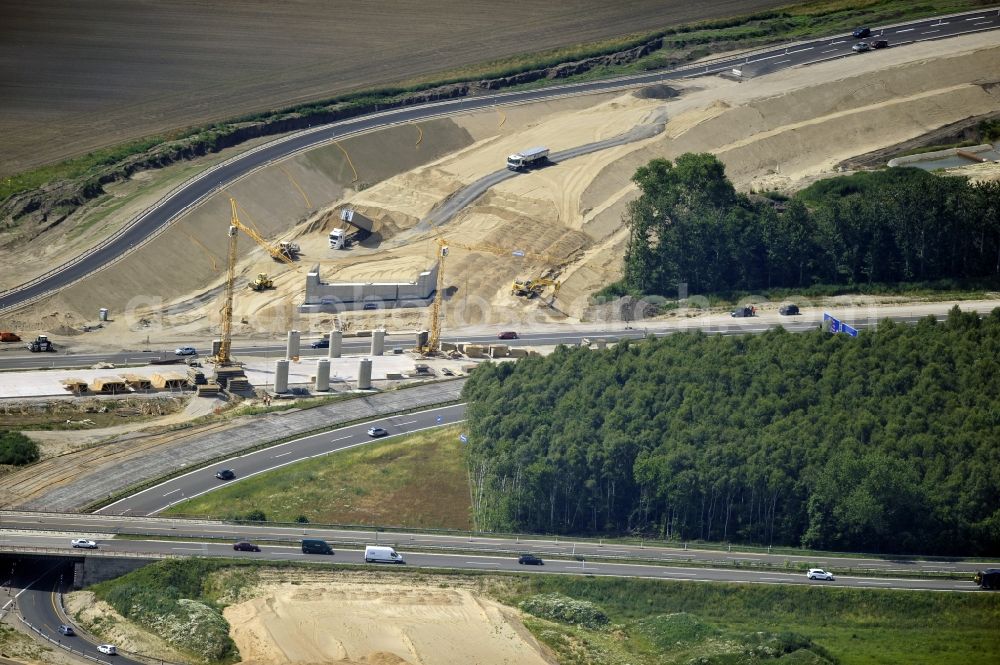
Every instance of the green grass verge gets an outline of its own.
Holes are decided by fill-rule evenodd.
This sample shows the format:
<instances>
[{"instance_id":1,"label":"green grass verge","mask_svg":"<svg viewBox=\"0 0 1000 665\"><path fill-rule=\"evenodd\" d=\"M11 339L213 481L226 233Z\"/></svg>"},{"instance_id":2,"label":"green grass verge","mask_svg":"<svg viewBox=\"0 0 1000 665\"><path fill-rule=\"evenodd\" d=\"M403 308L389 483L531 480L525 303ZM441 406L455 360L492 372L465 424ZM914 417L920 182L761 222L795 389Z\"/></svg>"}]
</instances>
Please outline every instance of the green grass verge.
<instances>
[{"instance_id":1,"label":"green grass verge","mask_svg":"<svg viewBox=\"0 0 1000 665\"><path fill-rule=\"evenodd\" d=\"M261 511L269 521L292 522L304 516L310 523L391 525L405 527L459 529L470 529L470 494L459 437L460 426L450 426L367 444L342 452L306 460L244 480L174 506L162 514L171 516L238 518Z\"/></svg>"},{"instance_id":2,"label":"green grass verge","mask_svg":"<svg viewBox=\"0 0 1000 665\"><path fill-rule=\"evenodd\" d=\"M948 593L809 587L665 582L534 575L519 580L500 599L515 605L539 594L559 594L596 605L621 629L586 630L545 620L529 626L561 655L561 662L640 662L759 663L779 655L781 662L836 662L846 664L988 664L1000 658L1000 633L995 629L1000 616L1000 594L976 593ZM574 657L574 651L611 654L591 659ZM771 658L757 647L771 643Z\"/></svg>"},{"instance_id":3,"label":"green grass verge","mask_svg":"<svg viewBox=\"0 0 1000 665\"><path fill-rule=\"evenodd\" d=\"M918 3L907 0L827 0L801 3L754 14L669 27L663 30L521 55L408 80L393 87L367 90L271 112L247 115L206 127L194 128L168 137L154 136L92 152L80 157L16 174L0 180L0 203L16 194L38 188L52 181L90 177L100 169L169 141L182 140L191 144L190 154L214 152L228 144L227 138L241 122L268 120L288 113L304 117L326 113L329 107L365 112L377 105L387 106L404 95L453 83L498 78L619 52L662 39L662 47L628 65L596 67L578 76L526 84L535 87L579 80L610 77L677 66L716 53L757 47L781 41L806 39L847 30L860 24L882 24L972 9L991 5L983 0L928 0ZM90 189L100 191L96 181Z\"/></svg>"},{"instance_id":4,"label":"green grass verge","mask_svg":"<svg viewBox=\"0 0 1000 665\"><path fill-rule=\"evenodd\" d=\"M280 570L282 579L296 580L297 570L316 582L323 575L364 583L374 576L435 589L459 584L523 609L527 628L557 653L560 663L586 663L648 665L658 663L751 664L778 662L783 664L808 663L937 665L950 663L976 665L996 662L1000 652L1000 593L953 593L620 579L539 574L526 575L446 571L378 569L362 566L314 566L298 563L278 564L208 559L163 561L92 588L98 596L115 606L123 615L189 651L194 644L221 654L210 662L231 662L235 657L218 625L209 621L170 633L178 620L178 608L190 609L181 599L191 599L206 613L249 598L256 583Z\"/></svg>"}]
</instances>

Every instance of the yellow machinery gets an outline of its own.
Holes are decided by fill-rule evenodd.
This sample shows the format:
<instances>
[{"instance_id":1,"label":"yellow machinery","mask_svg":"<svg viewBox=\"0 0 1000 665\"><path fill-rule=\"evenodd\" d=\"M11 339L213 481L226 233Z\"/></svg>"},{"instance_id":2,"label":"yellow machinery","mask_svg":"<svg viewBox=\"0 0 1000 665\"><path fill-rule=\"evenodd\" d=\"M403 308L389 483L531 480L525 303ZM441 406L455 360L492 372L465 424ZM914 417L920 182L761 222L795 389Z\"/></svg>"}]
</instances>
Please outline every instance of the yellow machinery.
<instances>
[{"instance_id":1,"label":"yellow machinery","mask_svg":"<svg viewBox=\"0 0 1000 665\"><path fill-rule=\"evenodd\" d=\"M499 256L507 257L541 259L561 267L565 263L565 259L548 255L531 253L518 250L510 250L491 245L466 245L461 243L447 241L439 236L436 240L438 248L437 257L437 270L435 295L431 308L428 337L426 344L416 349L419 353L426 355L436 352L440 341L442 304L445 285L444 280L444 264L450 247L456 247L470 251L490 253ZM523 284L529 285L528 291L535 294L527 297L537 296L545 286L554 285L553 298L558 291L559 283L549 279L537 279L524 282L514 281L514 285Z\"/></svg>"},{"instance_id":2,"label":"yellow machinery","mask_svg":"<svg viewBox=\"0 0 1000 665\"><path fill-rule=\"evenodd\" d=\"M257 275L255 279L248 284L249 288L255 291L262 291L268 289L273 288L273 282L267 273L262 272Z\"/></svg>"},{"instance_id":3,"label":"yellow machinery","mask_svg":"<svg viewBox=\"0 0 1000 665\"><path fill-rule=\"evenodd\" d=\"M522 281L516 280L512 283L511 294L518 297L532 299L540 295L546 286L553 286L553 298L558 291L560 284L558 281L546 278L532 279Z\"/></svg>"},{"instance_id":4,"label":"yellow machinery","mask_svg":"<svg viewBox=\"0 0 1000 665\"><path fill-rule=\"evenodd\" d=\"M214 358L216 365L221 366L233 364L230 355L234 289L237 254L237 240L239 231L243 231L275 258L286 263L292 263L291 259L284 255L280 249L273 246L256 232L239 221L237 211L237 204L234 198L230 199L232 213L229 231L229 241L227 259L227 276L225 286L225 298L222 310L221 341L219 352ZM270 285L271 280L264 275ZM258 275L258 281L262 275Z\"/></svg>"},{"instance_id":5,"label":"yellow machinery","mask_svg":"<svg viewBox=\"0 0 1000 665\"><path fill-rule=\"evenodd\" d=\"M439 237L437 241L438 248L437 257L437 269L435 294L431 309L429 332L426 344L416 349L420 354L427 355L437 351L440 339L441 323L441 307L444 289L444 261L448 254L449 248L447 241Z\"/></svg>"}]
</instances>

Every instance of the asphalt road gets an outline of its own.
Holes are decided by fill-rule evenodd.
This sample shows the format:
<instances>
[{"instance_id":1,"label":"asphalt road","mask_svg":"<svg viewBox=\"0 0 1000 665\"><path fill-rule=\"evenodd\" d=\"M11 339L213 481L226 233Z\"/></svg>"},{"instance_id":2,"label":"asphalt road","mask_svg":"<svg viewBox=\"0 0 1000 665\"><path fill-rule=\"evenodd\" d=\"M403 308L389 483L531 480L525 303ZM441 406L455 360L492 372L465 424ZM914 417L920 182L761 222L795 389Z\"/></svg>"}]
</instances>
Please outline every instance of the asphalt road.
<instances>
[{"instance_id":1,"label":"asphalt road","mask_svg":"<svg viewBox=\"0 0 1000 665\"><path fill-rule=\"evenodd\" d=\"M682 321L678 323L658 321L647 324L638 321L633 328L625 329L619 322L609 326L583 325L579 326L553 325L548 331L519 333L517 340L502 340L508 346L525 348L563 344L576 345L584 338L604 338L610 342L622 339L640 339L648 335L664 335L676 332L697 330L710 334L737 334L758 333L780 326L791 332L814 330L822 321L822 312L804 312L801 316L784 317L720 318L713 320ZM177 358L171 349L152 351L124 351L116 353L30 353L24 349L7 349L0 357L1 370L88 367L99 362L108 362L117 365L144 364L154 360ZM237 343L231 351L238 358L284 358L285 344L242 345ZM441 338L446 342L464 342L489 344L498 342L496 334L474 334L470 335L451 335ZM370 350L370 338L346 338L342 347L344 355L363 354ZM413 348L414 335L388 335L385 339L385 348L390 350L394 347ZM327 349L313 349L309 346L312 340L319 339L319 335L305 338L299 357L327 357ZM841 319L859 329L866 329L878 323L876 318L847 315ZM926 315L899 314L882 316L897 322L910 324ZM210 341L184 343L197 348L208 349ZM944 304L938 317L943 318L953 303Z\"/></svg>"},{"instance_id":2,"label":"asphalt road","mask_svg":"<svg viewBox=\"0 0 1000 665\"><path fill-rule=\"evenodd\" d=\"M877 577L837 575L834 582L809 581L804 573L767 570L692 567L681 564L628 563L605 560L587 560L586 556L555 559L543 552L544 566L520 566L514 554L493 555L481 553L408 551L406 541L385 538L383 534L378 543L394 545L409 567L465 570L551 573L696 581L735 582L954 591L977 591L971 575L961 580L900 578L889 575ZM196 556L285 561L303 561L332 564L364 564L363 545L335 546L334 556L303 554L298 543L287 545L262 545L259 553L234 551L230 543L211 543L194 540L126 540L98 539L99 550L71 550L67 535L12 534L7 537L17 546L34 548L52 553L62 550L68 556ZM246 531L241 537L252 538L254 532ZM372 537L367 544L375 544Z\"/></svg>"},{"instance_id":3,"label":"asphalt road","mask_svg":"<svg viewBox=\"0 0 1000 665\"><path fill-rule=\"evenodd\" d=\"M717 59L697 65L618 79L577 83L551 88L513 92L440 102L392 110L309 129L255 148L194 177L137 218L109 240L35 280L0 295L0 312L26 304L97 272L145 241L172 221L220 189L266 165L333 140L397 123L421 121L433 117L504 105L518 104L565 96L588 94L635 87L739 69L746 75L758 75L781 69L844 57L878 57L878 51L852 56L851 46L856 42L848 34L765 50L738 57ZM1000 10L987 10L949 18L918 21L884 29L873 28L873 36L888 39L894 48L916 41L938 39L1000 27Z\"/></svg>"},{"instance_id":4,"label":"asphalt road","mask_svg":"<svg viewBox=\"0 0 1000 665\"><path fill-rule=\"evenodd\" d=\"M369 443L373 440L367 433L368 427L379 426L390 432L383 440L437 426L459 422L464 419L465 405L455 405L408 414L390 416L300 439L222 461L207 469L190 472L128 497L97 511L98 513L132 515L151 515L181 501L195 497L224 485L232 484L266 471L286 466L292 463ZM230 468L237 474L235 480L223 481L215 478L215 471Z\"/></svg>"}]
</instances>

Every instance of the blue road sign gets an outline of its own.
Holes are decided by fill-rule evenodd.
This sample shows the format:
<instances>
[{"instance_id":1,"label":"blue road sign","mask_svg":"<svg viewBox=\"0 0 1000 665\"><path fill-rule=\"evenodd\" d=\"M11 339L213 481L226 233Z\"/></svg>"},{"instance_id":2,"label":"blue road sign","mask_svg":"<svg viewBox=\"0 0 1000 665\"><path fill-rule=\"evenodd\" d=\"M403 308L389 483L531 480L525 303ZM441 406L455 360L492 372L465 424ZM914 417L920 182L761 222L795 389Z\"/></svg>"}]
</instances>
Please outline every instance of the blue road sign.
<instances>
[{"instance_id":1,"label":"blue road sign","mask_svg":"<svg viewBox=\"0 0 1000 665\"><path fill-rule=\"evenodd\" d=\"M461 434L460 435L460 442L464 444L468 442L468 438L465 433Z\"/></svg>"},{"instance_id":2,"label":"blue road sign","mask_svg":"<svg viewBox=\"0 0 1000 665\"><path fill-rule=\"evenodd\" d=\"M844 333L854 337L858 337L858 330L834 317L828 313L824 312L823 319L824 323L829 322L829 332L833 334L840 333Z\"/></svg>"},{"instance_id":3,"label":"blue road sign","mask_svg":"<svg viewBox=\"0 0 1000 665\"><path fill-rule=\"evenodd\" d=\"M443 422L443 417L439 416L436 418L436 422L439 424Z\"/></svg>"}]
</instances>

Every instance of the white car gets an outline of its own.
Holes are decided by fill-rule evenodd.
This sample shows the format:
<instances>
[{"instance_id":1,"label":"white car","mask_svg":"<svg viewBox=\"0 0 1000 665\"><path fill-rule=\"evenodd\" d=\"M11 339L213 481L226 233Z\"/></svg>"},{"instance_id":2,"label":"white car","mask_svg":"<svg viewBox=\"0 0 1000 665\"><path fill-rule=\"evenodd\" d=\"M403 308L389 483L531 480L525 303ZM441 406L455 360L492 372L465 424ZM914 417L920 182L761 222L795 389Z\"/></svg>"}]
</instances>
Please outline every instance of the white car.
<instances>
[{"instance_id":1,"label":"white car","mask_svg":"<svg viewBox=\"0 0 1000 665\"><path fill-rule=\"evenodd\" d=\"M105 644L101 644L96 647L99 652L108 655L117 655L117 651L115 645Z\"/></svg>"},{"instance_id":2,"label":"white car","mask_svg":"<svg viewBox=\"0 0 1000 665\"><path fill-rule=\"evenodd\" d=\"M96 542L86 539L73 539L71 542L73 548L97 549L98 546Z\"/></svg>"},{"instance_id":3,"label":"white car","mask_svg":"<svg viewBox=\"0 0 1000 665\"><path fill-rule=\"evenodd\" d=\"M197 355L197 350L193 347L186 346L177 348L174 353L179 356Z\"/></svg>"},{"instance_id":4,"label":"white car","mask_svg":"<svg viewBox=\"0 0 1000 665\"><path fill-rule=\"evenodd\" d=\"M388 431L381 427L370 427L367 432L368 436L373 438L377 438L382 437L388 435Z\"/></svg>"},{"instance_id":5,"label":"white car","mask_svg":"<svg viewBox=\"0 0 1000 665\"><path fill-rule=\"evenodd\" d=\"M830 572L826 571L822 569L809 569L807 573L807 578L811 580L822 580L833 581L835 580L834 575Z\"/></svg>"}]
</instances>

